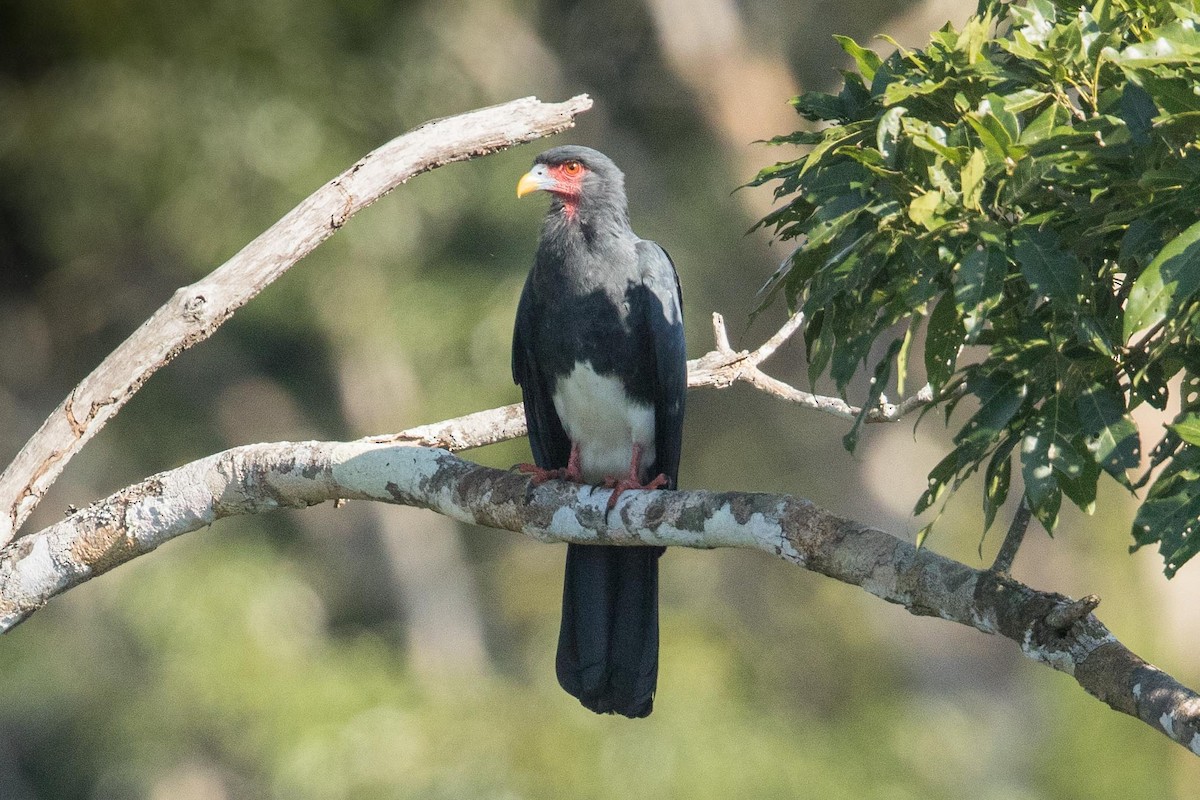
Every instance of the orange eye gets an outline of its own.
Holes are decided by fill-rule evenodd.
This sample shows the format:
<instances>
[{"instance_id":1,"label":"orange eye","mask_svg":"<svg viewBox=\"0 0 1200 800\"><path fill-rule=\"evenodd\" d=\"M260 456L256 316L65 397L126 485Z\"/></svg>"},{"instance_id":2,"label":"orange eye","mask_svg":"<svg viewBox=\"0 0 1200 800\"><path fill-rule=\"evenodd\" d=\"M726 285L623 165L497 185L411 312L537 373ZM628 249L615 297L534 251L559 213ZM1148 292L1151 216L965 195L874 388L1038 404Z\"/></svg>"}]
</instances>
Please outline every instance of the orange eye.
<instances>
[{"instance_id":1,"label":"orange eye","mask_svg":"<svg viewBox=\"0 0 1200 800\"><path fill-rule=\"evenodd\" d=\"M569 176L578 176L583 170L582 165L577 161L567 161L562 168L564 173Z\"/></svg>"}]
</instances>

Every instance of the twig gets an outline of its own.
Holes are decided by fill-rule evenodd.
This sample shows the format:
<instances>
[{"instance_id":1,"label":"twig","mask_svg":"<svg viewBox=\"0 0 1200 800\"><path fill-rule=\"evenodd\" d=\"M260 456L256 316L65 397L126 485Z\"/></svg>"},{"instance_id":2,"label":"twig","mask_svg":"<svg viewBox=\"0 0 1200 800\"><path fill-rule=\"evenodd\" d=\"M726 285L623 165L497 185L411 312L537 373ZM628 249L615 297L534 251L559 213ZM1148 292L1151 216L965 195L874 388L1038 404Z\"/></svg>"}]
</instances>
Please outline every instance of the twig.
<instances>
[{"instance_id":1,"label":"twig","mask_svg":"<svg viewBox=\"0 0 1200 800\"><path fill-rule=\"evenodd\" d=\"M759 365L768 358L803 325L803 315L797 312L771 337L754 351L734 351L730 345L723 316L713 313L713 326L716 349L689 363L689 387L709 386L717 388L726 388L740 381L784 401L830 414L848 420L856 420L862 410L839 398L819 395L800 390L763 372ZM864 421L873 423L893 422L933 400L932 388L927 384L914 395L897 404L883 402L868 413Z\"/></svg>"},{"instance_id":2,"label":"twig","mask_svg":"<svg viewBox=\"0 0 1200 800\"><path fill-rule=\"evenodd\" d=\"M1089 615L1097 608L1101 601L1097 595L1092 594L1078 600L1061 603L1048 613L1045 619L1047 625L1056 630L1064 632Z\"/></svg>"},{"instance_id":3,"label":"twig","mask_svg":"<svg viewBox=\"0 0 1200 800\"><path fill-rule=\"evenodd\" d=\"M203 280L178 290L174 296L69 393L0 476L0 545L9 542L68 462L130 398L152 374L184 350L207 338L232 314L349 220L351 216L412 177L440 166L496 151L573 127L574 116L592 107L591 99L583 94L561 104L545 104L532 97L427 123L369 153L340 176L326 184Z\"/></svg>"},{"instance_id":4,"label":"twig","mask_svg":"<svg viewBox=\"0 0 1200 800\"><path fill-rule=\"evenodd\" d=\"M713 313L715 350L689 362L688 388L707 387L722 389L742 382L781 399L851 420L857 417L859 409L837 398L803 392L766 374L757 366L769 357L799 329L803 322L802 314L795 314L774 334L754 351L734 351L730 345L723 317ZM398 433L366 437L361 441L381 443L405 442L446 449L456 452L522 437L527 433L522 404L518 403L414 428ZM897 404L883 403L866 417L868 422L890 422L895 421L932 401L932 388L927 385L916 394Z\"/></svg>"},{"instance_id":5,"label":"twig","mask_svg":"<svg viewBox=\"0 0 1200 800\"><path fill-rule=\"evenodd\" d=\"M147 479L0 550L0 630L10 630L57 595L182 534L208 526L218 519L340 499L375 500L428 508L458 520L524 533L540 541L751 548L863 589L919 615L933 615L1013 640L1027 657L1072 676L1088 692L1116 710L1136 717L1200 756L1200 696L1131 652L1090 612L1095 598L1078 601L1035 589L994 572L975 569L865 525L842 518L792 496L754 493L691 491L626 491L612 515L605 514L608 492L554 481L532 489L524 475L472 465L444 451L401 444L304 442L253 445L226 451Z\"/></svg>"},{"instance_id":6,"label":"twig","mask_svg":"<svg viewBox=\"0 0 1200 800\"><path fill-rule=\"evenodd\" d=\"M1026 498L1022 497L999 551L992 566L991 571L1004 576L1010 575L1012 565L1026 532L1032 516L1030 507Z\"/></svg>"}]
</instances>

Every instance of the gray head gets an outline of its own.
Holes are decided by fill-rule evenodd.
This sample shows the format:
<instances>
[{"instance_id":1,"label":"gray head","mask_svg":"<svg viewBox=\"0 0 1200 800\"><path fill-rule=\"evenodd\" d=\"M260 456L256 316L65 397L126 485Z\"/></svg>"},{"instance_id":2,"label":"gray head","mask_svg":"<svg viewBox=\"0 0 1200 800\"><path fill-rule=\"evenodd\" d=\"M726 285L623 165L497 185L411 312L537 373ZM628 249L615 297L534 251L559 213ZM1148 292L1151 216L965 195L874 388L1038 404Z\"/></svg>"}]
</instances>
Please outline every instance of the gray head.
<instances>
[{"instance_id":1,"label":"gray head","mask_svg":"<svg viewBox=\"0 0 1200 800\"><path fill-rule=\"evenodd\" d=\"M536 191L548 191L554 199L552 210L563 209L572 219L578 214L588 217L598 214L612 213L624 219L627 207L623 173L607 156L591 148L574 145L566 145L553 148L542 153L535 159L533 168L520 179L517 188L518 198Z\"/></svg>"}]
</instances>

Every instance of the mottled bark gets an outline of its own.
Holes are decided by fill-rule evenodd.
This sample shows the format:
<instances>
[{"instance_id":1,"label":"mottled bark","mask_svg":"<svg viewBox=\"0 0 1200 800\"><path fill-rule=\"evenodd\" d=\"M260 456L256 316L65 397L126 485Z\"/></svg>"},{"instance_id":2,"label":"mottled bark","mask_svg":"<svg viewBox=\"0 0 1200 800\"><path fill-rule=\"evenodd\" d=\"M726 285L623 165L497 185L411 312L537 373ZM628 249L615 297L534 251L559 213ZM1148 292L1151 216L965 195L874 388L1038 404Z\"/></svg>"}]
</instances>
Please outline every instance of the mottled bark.
<instances>
[{"instance_id":1,"label":"mottled bark","mask_svg":"<svg viewBox=\"0 0 1200 800\"><path fill-rule=\"evenodd\" d=\"M0 551L0 631L10 630L56 595L185 533L209 525L220 518L342 499L374 500L426 508L458 520L523 533L545 542L602 543L612 545L649 544L703 548L732 547L755 549L863 589L916 614L937 616L1014 640L1027 657L1073 676L1084 689L1117 710L1140 719L1200 755L1200 696L1128 650L1091 612L1095 598L1078 601L1034 589L1003 575L969 567L886 533L827 512L800 498L775 494L693 491L625 492L611 515L605 513L609 491L552 481L534 489L525 475L473 465L441 449L363 441L350 443L280 443L236 448L158 475L132 486Z\"/></svg>"}]
</instances>

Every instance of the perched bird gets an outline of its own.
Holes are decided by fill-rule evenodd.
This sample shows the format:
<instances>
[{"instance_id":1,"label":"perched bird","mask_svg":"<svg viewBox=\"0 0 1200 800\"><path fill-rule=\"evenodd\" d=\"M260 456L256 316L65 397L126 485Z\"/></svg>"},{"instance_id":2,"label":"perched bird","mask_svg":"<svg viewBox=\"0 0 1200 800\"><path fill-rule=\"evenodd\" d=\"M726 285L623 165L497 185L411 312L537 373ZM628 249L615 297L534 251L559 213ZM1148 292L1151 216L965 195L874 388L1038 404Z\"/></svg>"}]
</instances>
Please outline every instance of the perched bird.
<instances>
[{"instance_id":1,"label":"perched bird","mask_svg":"<svg viewBox=\"0 0 1200 800\"><path fill-rule=\"evenodd\" d=\"M544 190L552 196L533 265L521 296L515 324L512 365L514 380L521 387L535 465L521 465L538 482L555 478L611 487L610 510L624 489L675 488L678 475L686 383L686 362L679 282L671 259L657 243L638 238L629 224L623 174L607 156L587 147L561 146L542 153L517 185L518 197ZM558 679L563 688L594 712L643 717L651 712L657 677L658 647L658 559L663 547L568 545L561 625L556 664Z\"/></svg>"}]
</instances>

